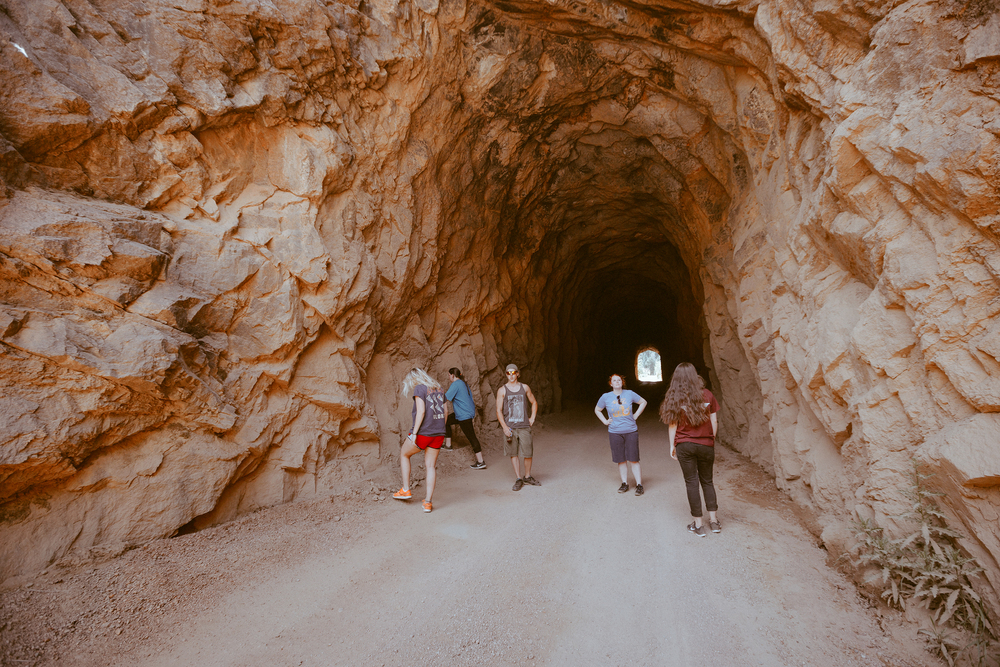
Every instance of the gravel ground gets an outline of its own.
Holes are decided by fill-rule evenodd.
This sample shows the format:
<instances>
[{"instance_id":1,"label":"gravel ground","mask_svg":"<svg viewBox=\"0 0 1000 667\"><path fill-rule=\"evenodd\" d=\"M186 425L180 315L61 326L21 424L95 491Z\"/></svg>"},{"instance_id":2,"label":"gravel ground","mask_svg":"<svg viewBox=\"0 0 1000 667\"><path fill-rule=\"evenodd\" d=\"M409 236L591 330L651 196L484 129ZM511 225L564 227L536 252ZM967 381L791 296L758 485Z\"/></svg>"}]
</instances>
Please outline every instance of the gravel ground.
<instances>
[{"instance_id":1,"label":"gravel ground","mask_svg":"<svg viewBox=\"0 0 1000 667\"><path fill-rule=\"evenodd\" d=\"M667 454L666 430L650 418L639 420L645 496L615 493L620 481L608 450L606 432L587 409L547 416L536 428L535 476L543 485L512 492L513 471L500 452L487 449L488 470L469 470L470 449L442 452L433 513L420 511L421 485L410 502L393 501L398 468L385 465L349 495L269 509L199 533L154 542L118 555L59 564L34 577L10 582L0 592L0 662L4 665L501 665L801 665L918 667L942 664L926 653L914 627L896 614L870 608L847 579L827 564L827 556L797 518L793 507L764 472L733 452L720 448L715 469L723 532L698 539L684 528L689 519L680 471Z\"/></svg>"}]
</instances>

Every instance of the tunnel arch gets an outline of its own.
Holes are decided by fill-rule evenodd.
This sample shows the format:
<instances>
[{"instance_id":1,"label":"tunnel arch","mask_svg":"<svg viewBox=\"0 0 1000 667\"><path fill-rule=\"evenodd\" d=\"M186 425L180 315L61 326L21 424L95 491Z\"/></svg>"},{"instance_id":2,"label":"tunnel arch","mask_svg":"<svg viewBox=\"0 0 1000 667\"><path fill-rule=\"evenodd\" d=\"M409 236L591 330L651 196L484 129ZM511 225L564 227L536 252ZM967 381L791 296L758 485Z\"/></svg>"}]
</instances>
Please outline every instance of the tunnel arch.
<instances>
[{"instance_id":1,"label":"tunnel arch","mask_svg":"<svg viewBox=\"0 0 1000 667\"><path fill-rule=\"evenodd\" d=\"M505 70L496 74L486 102L470 109L469 128L442 154L453 155L433 172L454 196L441 207L449 213L442 239L448 246L461 237L463 249L480 241L489 251L480 255L485 272L479 289L504 293L494 317L485 322L499 349L528 354L527 368L544 409L559 410L565 401L589 401L606 386L607 375L619 372L636 386L635 350L646 345L660 350L663 373L683 361L693 362L712 384L701 272L705 253L726 220L730 205L746 186L746 153L706 108L702 90L678 88L671 79L651 79L634 64L609 61L599 44L566 36L529 34L527 50L548 69ZM510 5L510 13L489 13L498 33L511 38L522 30L520 5Z\"/></svg>"}]
</instances>

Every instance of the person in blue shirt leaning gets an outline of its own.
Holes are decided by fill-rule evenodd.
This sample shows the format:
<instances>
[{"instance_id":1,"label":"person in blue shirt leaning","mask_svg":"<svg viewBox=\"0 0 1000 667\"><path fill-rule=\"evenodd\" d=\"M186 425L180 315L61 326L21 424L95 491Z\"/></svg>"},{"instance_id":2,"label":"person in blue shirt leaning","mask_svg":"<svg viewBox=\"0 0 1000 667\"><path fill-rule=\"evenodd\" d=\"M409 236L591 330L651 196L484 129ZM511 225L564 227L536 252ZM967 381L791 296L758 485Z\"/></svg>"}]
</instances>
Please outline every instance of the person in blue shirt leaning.
<instances>
[{"instance_id":1,"label":"person in blue shirt leaning","mask_svg":"<svg viewBox=\"0 0 1000 667\"><path fill-rule=\"evenodd\" d=\"M474 429L475 405L470 391L463 378L462 371L456 367L451 367L449 371L450 384L445 396L447 400L453 403L454 413L448 415L446 426L445 449L451 449L451 443L452 425L457 423L461 427L462 431L471 444L476 460L470 467L477 470L481 470L487 467L484 461L481 446Z\"/></svg>"},{"instance_id":2,"label":"person in blue shirt leaning","mask_svg":"<svg viewBox=\"0 0 1000 667\"><path fill-rule=\"evenodd\" d=\"M608 379L613 391L602 395L594 410L601 422L608 426L612 459L618 466L622 483L617 492L624 493L629 489L626 463L630 464L636 484L635 495L640 497L644 491L641 478L636 420L646 407L647 401L634 392L625 388L625 379L619 375L613 375ZM638 409L633 413L633 404L639 404ZM608 418L604 416L602 410L607 410Z\"/></svg>"}]
</instances>

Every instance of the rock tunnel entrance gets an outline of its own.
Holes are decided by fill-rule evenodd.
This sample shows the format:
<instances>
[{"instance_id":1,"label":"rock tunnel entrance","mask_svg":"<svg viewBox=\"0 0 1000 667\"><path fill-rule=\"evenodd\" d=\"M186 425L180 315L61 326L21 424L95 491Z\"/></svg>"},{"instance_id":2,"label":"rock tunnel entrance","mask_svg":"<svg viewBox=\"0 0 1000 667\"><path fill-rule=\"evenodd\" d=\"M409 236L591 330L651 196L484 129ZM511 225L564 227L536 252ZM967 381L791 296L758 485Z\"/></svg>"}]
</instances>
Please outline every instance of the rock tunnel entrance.
<instances>
[{"instance_id":1,"label":"rock tunnel entrance","mask_svg":"<svg viewBox=\"0 0 1000 667\"><path fill-rule=\"evenodd\" d=\"M690 361L712 383L701 274L707 250L725 221L731 202L746 186L747 154L711 114L706 99L716 91L679 87L663 71L653 77L638 54L626 62L608 58L601 43L531 32L519 20L525 17L510 7L512 14L485 13L473 33L480 36L468 59L482 64L482 81L465 83L460 94L468 96L466 126L439 154L446 156L428 178L442 186L443 201L434 208L448 213L443 242L449 257L441 265L441 279L449 291L464 280L482 281L505 296L489 331L503 352L532 369L545 406L558 410L564 400L589 402L606 388L608 375L619 371L636 387L635 354L647 345L660 349L665 380L677 362ZM507 62L513 43L522 45L515 68L492 64ZM656 384L647 400L657 400L665 388ZM471 249L481 243L490 250L478 253Z\"/></svg>"},{"instance_id":2,"label":"rock tunnel entrance","mask_svg":"<svg viewBox=\"0 0 1000 667\"><path fill-rule=\"evenodd\" d=\"M133 544L172 533L198 516L207 526L262 507L346 486L394 457L410 411L398 399L398 380L416 364L444 378L450 366L462 367L487 418L506 362L518 363L546 411L594 400L612 371L633 378L635 351L650 345L661 352L664 380L679 361L693 362L722 397L720 437L774 473L778 486L817 517L814 529L833 551L843 551L856 513L883 519L899 512L909 462L916 456L940 473L950 518L966 527L995 589L1000 590L994 435L1000 427L995 160L995 48L987 13L952 11L940 3L874 3L813 12L808 3L627 3L550 0L291 2L271 11L239 1L182 13L168 3L150 3L147 18L123 24L113 3L96 3L83 19L53 0L12 0L0 20L0 81L0 226L6 289L0 314L8 439L1 489L10 542L37 546L0 555L0 577L39 568L66 553L116 541Z\"/></svg>"},{"instance_id":3,"label":"rock tunnel entrance","mask_svg":"<svg viewBox=\"0 0 1000 667\"><path fill-rule=\"evenodd\" d=\"M223 51L190 72L226 79L176 84L199 92L182 103L158 88L146 90L131 125L96 115L68 146L59 120L33 124L32 90L4 97L0 110L32 130L16 137L0 166L17 204L0 209L17 244L29 249L43 235L51 264L38 271L72 275L96 315L83 315L71 295L42 315L26 315L39 296L29 284L10 301L16 315L5 329L10 346L43 359L64 359L46 330L64 331L69 350L88 350L114 332L137 349L107 349L46 371L72 386L80 369L102 379L90 406L46 436L45 457L26 454L5 498L28 498L39 484L61 482L103 456L115 461L134 448L157 451L179 438L210 459L202 465L200 493L182 508L171 499L188 493L180 457L158 468L162 520L137 526L123 513L115 539L137 542L188 527L201 527L363 477L393 456L405 416L397 397L400 373L420 364L435 372L462 366L487 418L506 362L519 363L545 410L560 410L566 400L592 403L615 371L635 385L634 354L646 345L660 349L665 374L679 361L691 361L714 383L709 357L704 259L732 204L748 185L750 139L735 136L734 109L716 109L721 96L745 97L769 82L755 70L739 69L727 83L717 62L703 72L704 54L664 58L665 33L650 41L637 23L620 24L631 36L580 24L576 3L558 1L541 17L537 2L425 3L429 13L382 2L334 3L318 13L253 23L253 12L205 18L239 40L213 45ZM67 109L111 109L91 85L44 79ZM706 21L759 43L748 19L728 12L708 12ZM0 563L7 572L31 568L63 546ZM61 521L56 512L38 514L18 527L26 534ZM16 21L41 43L48 36L20 9ZM114 513L111 499L85 518L94 527ZM398 42L371 40L396 30L420 32ZM75 245L99 249L67 258L56 249ZM272 67L276 77L305 77L293 84L263 83ZM41 184L61 195L23 194L22 189ZM298 27L316 23L328 27L305 39ZM301 62L284 58L315 38ZM278 91L295 89L299 97L287 107ZM97 438L90 423L108 424Z\"/></svg>"}]
</instances>

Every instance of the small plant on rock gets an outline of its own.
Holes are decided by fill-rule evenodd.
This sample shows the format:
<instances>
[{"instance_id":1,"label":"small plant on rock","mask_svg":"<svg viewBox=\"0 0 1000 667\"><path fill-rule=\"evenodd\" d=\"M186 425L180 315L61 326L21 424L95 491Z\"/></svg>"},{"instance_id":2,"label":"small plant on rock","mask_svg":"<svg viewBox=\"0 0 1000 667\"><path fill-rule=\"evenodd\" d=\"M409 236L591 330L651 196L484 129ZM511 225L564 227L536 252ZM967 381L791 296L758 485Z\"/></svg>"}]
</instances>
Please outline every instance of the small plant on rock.
<instances>
[{"instance_id":1,"label":"small plant on rock","mask_svg":"<svg viewBox=\"0 0 1000 667\"><path fill-rule=\"evenodd\" d=\"M905 610L908 605L918 605L930 613L931 627L920 630L927 638L932 650L951 665L968 664L980 667L1000 665L1000 645L983 601L970 583L982 570L974 558L964 555L956 544L962 535L948 528L934 498L941 495L926 488L924 481L929 477L914 466L906 496L911 502L910 509L899 517L902 523L912 526L912 532L893 540L873 521L862 519L855 522L855 536L859 540L853 551L854 564L868 571L864 582L879 589L880 598L890 606Z\"/></svg>"}]
</instances>

